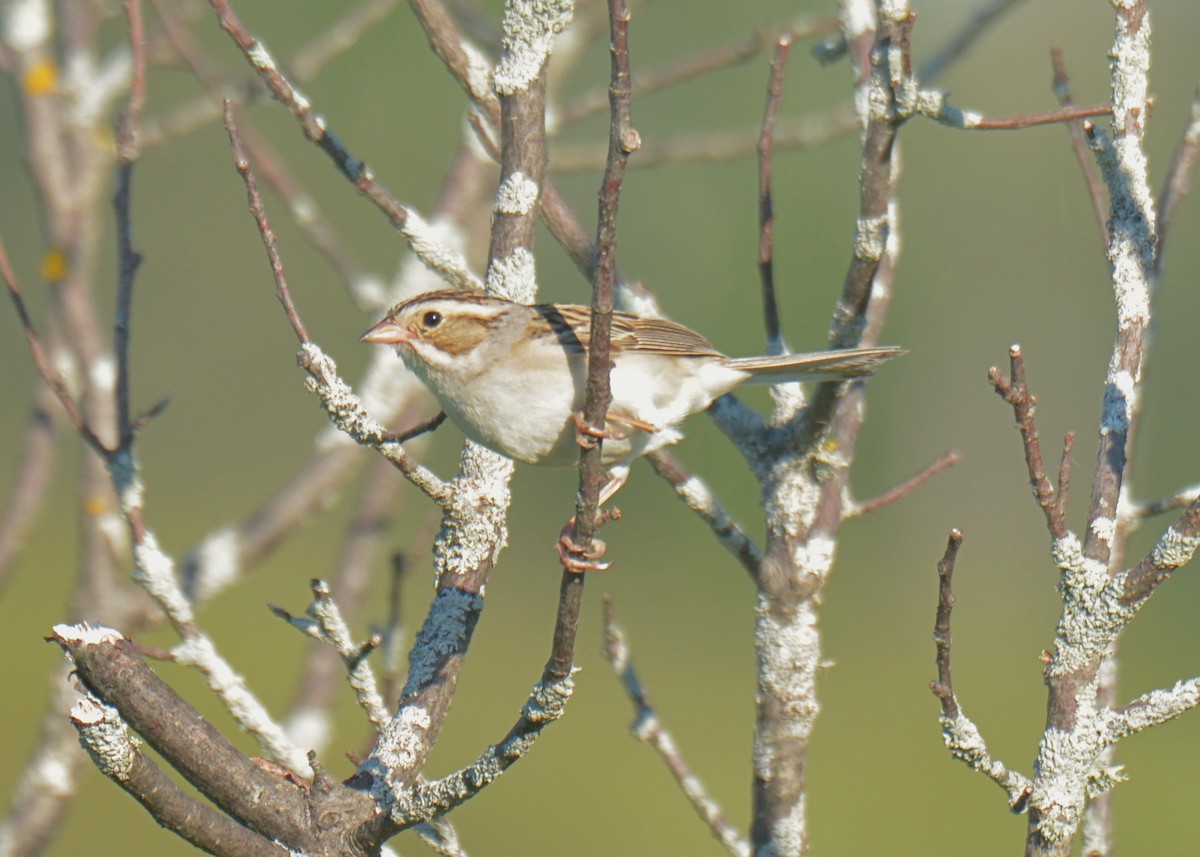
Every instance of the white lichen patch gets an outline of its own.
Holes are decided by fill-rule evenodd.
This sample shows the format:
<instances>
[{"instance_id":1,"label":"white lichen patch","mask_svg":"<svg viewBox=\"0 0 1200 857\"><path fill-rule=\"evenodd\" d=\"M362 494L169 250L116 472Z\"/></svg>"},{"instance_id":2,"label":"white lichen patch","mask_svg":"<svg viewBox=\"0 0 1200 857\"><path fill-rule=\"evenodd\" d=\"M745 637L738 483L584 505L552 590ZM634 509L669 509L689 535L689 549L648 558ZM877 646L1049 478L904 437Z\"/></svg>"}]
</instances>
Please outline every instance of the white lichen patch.
<instances>
[{"instance_id":1,"label":"white lichen patch","mask_svg":"<svg viewBox=\"0 0 1200 857\"><path fill-rule=\"evenodd\" d=\"M857 221L854 239L854 252L857 259L868 261L876 261L880 259L886 247L886 241L888 229L888 219L885 215L877 217L860 217Z\"/></svg>"},{"instance_id":2,"label":"white lichen patch","mask_svg":"<svg viewBox=\"0 0 1200 857\"><path fill-rule=\"evenodd\" d=\"M88 373L89 379L96 392L103 394L112 394L116 387L117 373L117 368L115 360L111 355L103 355L92 360L88 367Z\"/></svg>"},{"instance_id":3,"label":"white lichen patch","mask_svg":"<svg viewBox=\"0 0 1200 857\"><path fill-rule=\"evenodd\" d=\"M71 94L69 106L71 123L79 128L88 130L95 129L108 122L108 115L113 102L127 93L133 66L131 54L126 48L112 51L101 66L97 66L93 55L86 52L74 52L65 59L63 89Z\"/></svg>"},{"instance_id":4,"label":"white lichen patch","mask_svg":"<svg viewBox=\"0 0 1200 857\"><path fill-rule=\"evenodd\" d=\"M1091 521L1089 527L1096 536L1106 543L1111 545L1116 531L1116 521L1111 518L1101 516Z\"/></svg>"},{"instance_id":5,"label":"white lichen patch","mask_svg":"<svg viewBox=\"0 0 1200 857\"><path fill-rule=\"evenodd\" d=\"M804 740L810 735L819 707L815 694L815 677L820 658L820 640L814 606L807 601L792 615L785 619L772 611L770 600L764 595L758 600L755 642L759 660L760 692L769 695L782 707L783 716L777 726L797 739ZM755 743L755 768L759 775L772 777L776 762L768 747Z\"/></svg>"},{"instance_id":6,"label":"white lichen patch","mask_svg":"<svg viewBox=\"0 0 1200 857\"><path fill-rule=\"evenodd\" d=\"M1200 543L1200 536L1182 534L1173 525L1165 533L1153 550L1151 558L1155 567L1164 570L1179 568L1191 561Z\"/></svg>"},{"instance_id":7,"label":"white lichen patch","mask_svg":"<svg viewBox=\"0 0 1200 857\"><path fill-rule=\"evenodd\" d=\"M849 0L839 4L841 28L847 39L853 39L875 31L875 4L869 0Z\"/></svg>"},{"instance_id":8,"label":"white lichen patch","mask_svg":"<svg viewBox=\"0 0 1200 857\"><path fill-rule=\"evenodd\" d=\"M134 566L133 579L147 591L171 617L174 622L187 623L194 621L191 602L184 595L175 576L173 560L160 549L153 533L146 532L134 548Z\"/></svg>"},{"instance_id":9,"label":"white lichen patch","mask_svg":"<svg viewBox=\"0 0 1200 857\"><path fill-rule=\"evenodd\" d=\"M471 270L462 252L466 242L460 226L446 219L426 221L410 209L402 231L413 253L438 279L433 281L409 272L403 266L397 278L398 287L393 300L398 301L441 286L438 280L457 288L482 290L482 283Z\"/></svg>"},{"instance_id":10,"label":"white lichen patch","mask_svg":"<svg viewBox=\"0 0 1200 857\"><path fill-rule=\"evenodd\" d=\"M464 635L472 614L480 612L483 606L483 596L451 588L438 592L425 623L418 634L410 659L409 673L404 692L406 696L413 695L434 678L447 657L465 649Z\"/></svg>"},{"instance_id":11,"label":"white lichen patch","mask_svg":"<svg viewBox=\"0 0 1200 857\"><path fill-rule=\"evenodd\" d=\"M574 691L573 673L579 669L574 668L571 675L550 681L539 681L523 708L522 714L529 722L541 724L559 719L565 711L566 705Z\"/></svg>"},{"instance_id":12,"label":"white lichen patch","mask_svg":"<svg viewBox=\"0 0 1200 857\"><path fill-rule=\"evenodd\" d=\"M195 548L192 556L193 578L190 585L195 601L202 603L237 580L241 574L240 557L240 537L236 526L226 526L209 535Z\"/></svg>"},{"instance_id":13,"label":"white lichen patch","mask_svg":"<svg viewBox=\"0 0 1200 857\"><path fill-rule=\"evenodd\" d=\"M95 645L103 643L116 644L124 638L121 633L113 629L103 626L81 623L79 624L56 624L52 629L55 636L65 642L87 645Z\"/></svg>"},{"instance_id":14,"label":"white lichen patch","mask_svg":"<svg viewBox=\"0 0 1200 857\"><path fill-rule=\"evenodd\" d=\"M465 80L473 101L483 105L493 97L491 61L470 41L464 41L460 44L466 63Z\"/></svg>"},{"instance_id":15,"label":"white lichen patch","mask_svg":"<svg viewBox=\"0 0 1200 857\"><path fill-rule=\"evenodd\" d=\"M43 45L49 40L52 27L49 3L44 0L14 0L6 5L4 20L4 38L9 47L16 52L25 52Z\"/></svg>"},{"instance_id":16,"label":"white lichen patch","mask_svg":"<svg viewBox=\"0 0 1200 857\"><path fill-rule=\"evenodd\" d=\"M493 260L487 272L487 289L489 293L501 296L518 303L529 304L533 301L537 291L535 258L529 250L523 247L518 247L506 258Z\"/></svg>"},{"instance_id":17,"label":"white lichen patch","mask_svg":"<svg viewBox=\"0 0 1200 857\"><path fill-rule=\"evenodd\" d=\"M421 754L426 742L426 736L432 722L429 712L420 706L406 705L399 710L396 716L381 735L372 757L388 771L409 770L415 765Z\"/></svg>"},{"instance_id":18,"label":"white lichen patch","mask_svg":"<svg viewBox=\"0 0 1200 857\"><path fill-rule=\"evenodd\" d=\"M260 70L278 72L278 67L269 50L261 42L255 41L248 51L248 57L254 66Z\"/></svg>"},{"instance_id":19,"label":"white lichen patch","mask_svg":"<svg viewBox=\"0 0 1200 857\"><path fill-rule=\"evenodd\" d=\"M515 171L504 179L498 187L495 203L495 209L497 213L511 215L522 215L531 213L536 205L539 194L539 185L520 171Z\"/></svg>"},{"instance_id":20,"label":"white lichen patch","mask_svg":"<svg viewBox=\"0 0 1200 857\"><path fill-rule=\"evenodd\" d=\"M493 84L498 95L509 95L525 89L538 75L553 49L555 37L571 23L574 6L573 0L508 0L503 21L503 54L493 76Z\"/></svg>"},{"instance_id":21,"label":"white lichen patch","mask_svg":"<svg viewBox=\"0 0 1200 857\"><path fill-rule=\"evenodd\" d=\"M136 764L138 740L131 734L116 709L104 704L96 697L88 696L78 700L72 707L69 715L79 732L81 742L101 772L117 781L125 781L130 777Z\"/></svg>"},{"instance_id":22,"label":"white lichen patch","mask_svg":"<svg viewBox=\"0 0 1200 857\"><path fill-rule=\"evenodd\" d=\"M1149 322L1150 312L1150 297L1148 285L1139 267L1127 275L1114 276L1114 292L1117 308L1118 330L1124 330L1134 325L1143 326ZM1124 265L1120 273L1125 274Z\"/></svg>"},{"instance_id":23,"label":"white lichen patch","mask_svg":"<svg viewBox=\"0 0 1200 857\"><path fill-rule=\"evenodd\" d=\"M810 574L822 579L827 576L833 565L837 545L836 540L828 537L813 534L805 541L797 545L792 553L792 561L796 569L805 574Z\"/></svg>"}]
</instances>

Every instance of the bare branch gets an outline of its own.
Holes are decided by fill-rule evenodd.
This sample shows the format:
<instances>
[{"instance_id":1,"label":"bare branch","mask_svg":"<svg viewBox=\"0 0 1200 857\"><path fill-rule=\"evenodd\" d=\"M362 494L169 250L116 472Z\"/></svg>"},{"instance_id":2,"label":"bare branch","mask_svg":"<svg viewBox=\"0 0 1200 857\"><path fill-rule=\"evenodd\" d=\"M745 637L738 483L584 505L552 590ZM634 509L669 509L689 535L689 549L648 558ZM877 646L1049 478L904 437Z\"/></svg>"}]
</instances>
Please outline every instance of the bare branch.
<instances>
[{"instance_id":1,"label":"bare branch","mask_svg":"<svg viewBox=\"0 0 1200 857\"><path fill-rule=\"evenodd\" d=\"M80 677L97 698L121 712L122 719L220 808L268 837L296 845L307 840L309 808L302 792L289 782L264 771L225 740L201 715L159 678L144 663L129 641L112 631L75 626L57 626L54 639L73 660Z\"/></svg>"},{"instance_id":2,"label":"bare branch","mask_svg":"<svg viewBox=\"0 0 1200 857\"><path fill-rule=\"evenodd\" d=\"M647 455L646 459L656 473L670 484L684 501L711 529L721 545L739 561L753 579L757 578L762 557L760 549L737 521L733 520L708 486L698 477L687 471L677 459L667 451L660 449Z\"/></svg>"},{"instance_id":3,"label":"bare branch","mask_svg":"<svg viewBox=\"0 0 1200 857\"><path fill-rule=\"evenodd\" d=\"M847 519L871 513L901 499L926 482L938 473L959 463L961 457L959 453L951 451L936 459L915 475L877 496L861 502L849 504L843 514Z\"/></svg>"},{"instance_id":4,"label":"bare branch","mask_svg":"<svg viewBox=\"0 0 1200 857\"><path fill-rule=\"evenodd\" d=\"M604 656L618 676L627 695L634 706L635 718L631 730L634 736L652 747L667 766L693 808L728 852L736 857L749 857L751 850L749 842L728 820L719 806L707 793L698 777L693 774L669 731L663 726L650 700L648 692L639 679L633 665L623 628L616 622L611 600L606 594L604 601Z\"/></svg>"},{"instance_id":5,"label":"bare branch","mask_svg":"<svg viewBox=\"0 0 1200 857\"><path fill-rule=\"evenodd\" d=\"M1035 498L1042 509L1052 538L1059 540L1066 534L1065 515L1065 495L1055 493L1045 470L1034 414L1036 399L1029 390L1025 378L1023 355L1019 345L1013 345L1010 349L1011 377L1006 380L994 366L988 373L989 381L1000 396L1012 406L1018 429L1021 434L1029 476Z\"/></svg>"},{"instance_id":6,"label":"bare branch","mask_svg":"<svg viewBox=\"0 0 1200 857\"><path fill-rule=\"evenodd\" d=\"M1154 593L1156 588L1176 570L1189 562L1200 545L1200 496L1191 502L1178 521L1168 528L1154 548L1139 564L1130 570L1125 577L1122 600L1129 605L1138 605Z\"/></svg>"},{"instance_id":7,"label":"bare branch","mask_svg":"<svg viewBox=\"0 0 1200 857\"><path fill-rule=\"evenodd\" d=\"M1098 227L1102 243L1107 247L1107 229L1108 207L1107 196L1085 137L1082 124L1070 122L1065 125L1069 133L1074 153L1082 171ZM1061 106L1065 108L1074 106L1069 89L1069 80L1061 48L1054 47L1051 52L1052 65L1054 74L1052 87Z\"/></svg>"},{"instance_id":8,"label":"bare branch","mask_svg":"<svg viewBox=\"0 0 1200 857\"><path fill-rule=\"evenodd\" d=\"M71 394L63 377L52 364L39 336L33 326L26 308L20 286L13 271L2 239L0 239L0 270L22 326L34 362L43 381L49 386L64 409L73 428L106 463L113 454L87 422L76 400Z\"/></svg>"},{"instance_id":9,"label":"bare branch","mask_svg":"<svg viewBox=\"0 0 1200 857\"><path fill-rule=\"evenodd\" d=\"M954 691L951 664L952 643L951 616L955 601L951 585L957 556L963 540L961 531L951 529L944 555L937 565L939 580L938 604L933 637L935 642L938 678L930 684L930 689L940 702L942 713L940 719L945 743L952 756L962 761L972 769L988 777L1007 792L1010 808L1014 811L1021 811L1032 794L1032 783L1025 777L1008 769L1000 762L991 757L984 740L976 725L964 715Z\"/></svg>"},{"instance_id":10,"label":"bare branch","mask_svg":"<svg viewBox=\"0 0 1200 857\"><path fill-rule=\"evenodd\" d=\"M640 138L633 126L630 114L631 91L628 41L629 11L623 0L609 0L611 35L610 130L608 159L599 194L595 264L584 404L580 419L580 484L571 538L571 554L577 554L585 564L593 552L593 537L599 524L597 510L603 480L602 445L612 398L610 383L611 358L610 347L616 278L617 222L620 192L628 159L640 144ZM563 556L566 571L572 570L571 557ZM575 597L581 597L581 587Z\"/></svg>"},{"instance_id":11,"label":"bare branch","mask_svg":"<svg viewBox=\"0 0 1200 857\"><path fill-rule=\"evenodd\" d=\"M928 59L918 72L919 80L931 81L938 77L951 65L965 55L981 36L1003 16L1017 5L1021 0L989 0L975 9L962 29Z\"/></svg>"},{"instance_id":12,"label":"bare branch","mask_svg":"<svg viewBox=\"0 0 1200 857\"><path fill-rule=\"evenodd\" d=\"M99 770L143 805L159 824L198 848L212 854L236 854L251 857L281 857L291 852L278 843L243 826L228 815L196 799L171 779L139 749L116 709L89 695L79 700L72 709L70 719L79 734L79 739Z\"/></svg>"},{"instance_id":13,"label":"bare branch","mask_svg":"<svg viewBox=\"0 0 1200 857\"><path fill-rule=\"evenodd\" d=\"M224 123L228 133L236 167L245 184L250 212L254 218L266 250L276 286L276 294L301 345L309 344L311 340L292 300L274 234L267 219L261 196L258 191L256 179L250 165L248 157L234 121L231 102L226 100L224 104Z\"/></svg>"},{"instance_id":14,"label":"bare branch","mask_svg":"<svg viewBox=\"0 0 1200 857\"><path fill-rule=\"evenodd\" d=\"M786 348L780 331L779 314L774 279L773 253L774 213L771 189L772 152L779 108L782 98L782 88L787 58L793 41L789 34L778 39L771 63L771 71L767 91L767 100L758 144L759 164L759 232L758 265L762 287L762 299L766 337L766 354L782 354Z\"/></svg>"},{"instance_id":15,"label":"bare branch","mask_svg":"<svg viewBox=\"0 0 1200 857\"><path fill-rule=\"evenodd\" d=\"M233 11L227 0L209 0L219 17L222 26L235 42L275 98L285 106L297 121L306 137L329 156L343 175L384 214L407 239L412 250L432 269L452 285L464 288L479 288L479 282L459 255L431 236L428 226L398 201L389 190L377 181L368 166L349 152L339 138L330 131L324 117L314 111L309 100L299 92L281 71L266 47L249 33Z\"/></svg>"},{"instance_id":16,"label":"bare branch","mask_svg":"<svg viewBox=\"0 0 1200 857\"><path fill-rule=\"evenodd\" d=\"M1200 150L1200 87L1198 87L1192 101L1188 123L1171 160L1160 196L1158 211L1158 251L1155 261L1155 277L1160 269L1163 256L1162 249L1168 230L1173 223L1176 211L1183 198L1189 192L1191 179Z\"/></svg>"},{"instance_id":17,"label":"bare branch","mask_svg":"<svg viewBox=\"0 0 1200 857\"><path fill-rule=\"evenodd\" d=\"M938 679L931 683L931 690L941 702L943 718L954 719L959 716L958 703L954 696L951 663L952 644L951 617L955 601L953 594L952 581L956 559L963 540L962 532L954 528L950 532L944 556L937 564L939 583L939 596L933 636L937 654L936 658Z\"/></svg>"}]
</instances>

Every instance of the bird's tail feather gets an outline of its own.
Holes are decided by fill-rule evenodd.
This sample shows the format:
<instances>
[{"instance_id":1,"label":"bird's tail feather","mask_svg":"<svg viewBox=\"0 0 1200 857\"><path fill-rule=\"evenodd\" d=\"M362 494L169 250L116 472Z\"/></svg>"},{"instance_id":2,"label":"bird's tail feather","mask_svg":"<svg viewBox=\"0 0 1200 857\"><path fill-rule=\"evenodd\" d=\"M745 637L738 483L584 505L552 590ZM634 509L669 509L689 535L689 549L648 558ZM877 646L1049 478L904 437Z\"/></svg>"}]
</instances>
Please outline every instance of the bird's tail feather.
<instances>
[{"instance_id":1,"label":"bird's tail feather","mask_svg":"<svg viewBox=\"0 0 1200 857\"><path fill-rule=\"evenodd\" d=\"M765 383L779 383L807 378L853 378L872 374L880 365L905 353L903 349L896 347L870 347L783 355L734 358L729 361L729 367L752 373L750 382Z\"/></svg>"}]
</instances>

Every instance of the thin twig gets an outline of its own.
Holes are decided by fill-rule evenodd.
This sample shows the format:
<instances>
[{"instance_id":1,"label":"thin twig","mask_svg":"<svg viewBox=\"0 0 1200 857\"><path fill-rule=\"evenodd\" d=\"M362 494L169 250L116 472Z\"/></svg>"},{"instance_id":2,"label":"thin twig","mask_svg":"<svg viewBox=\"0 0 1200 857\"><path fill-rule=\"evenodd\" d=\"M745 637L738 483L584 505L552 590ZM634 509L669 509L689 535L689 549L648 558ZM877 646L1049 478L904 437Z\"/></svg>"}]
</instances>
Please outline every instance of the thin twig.
<instances>
[{"instance_id":1,"label":"thin twig","mask_svg":"<svg viewBox=\"0 0 1200 857\"><path fill-rule=\"evenodd\" d=\"M1154 268L1155 277L1159 272L1163 256L1163 245L1179 204L1189 191L1191 179L1200 150L1200 86L1193 95L1188 123L1171 160L1160 196L1158 211L1158 245Z\"/></svg>"},{"instance_id":2,"label":"thin twig","mask_svg":"<svg viewBox=\"0 0 1200 857\"><path fill-rule=\"evenodd\" d=\"M1042 509L1051 535L1056 540L1061 539L1066 533L1064 502L1057 496L1046 472L1034 416L1036 397L1030 392L1026 382L1023 355L1019 345L1013 345L1010 349L1010 367L1011 377L1006 380L994 366L988 373L989 380L995 390L1012 408L1021 437L1031 484L1035 498Z\"/></svg>"},{"instance_id":3,"label":"thin twig","mask_svg":"<svg viewBox=\"0 0 1200 857\"><path fill-rule=\"evenodd\" d=\"M739 857L748 857L751 851L749 842L726 817L720 807L707 793L699 779L691 770L669 731L664 727L652 704L647 690L638 677L632 662L624 630L616 621L611 598L604 596L604 656L618 676L627 696L635 708L635 718L631 730L635 737L651 746L665 763L693 808L728 852Z\"/></svg>"},{"instance_id":4,"label":"thin twig","mask_svg":"<svg viewBox=\"0 0 1200 857\"><path fill-rule=\"evenodd\" d=\"M959 463L961 456L957 451L951 451L935 460L913 476L877 496L853 505L846 510L846 517L855 517L868 514L901 499L940 472Z\"/></svg>"},{"instance_id":5,"label":"thin twig","mask_svg":"<svg viewBox=\"0 0 1200 857\"><path fill-rule=\"evenodd\" d=\"M964 55L968 51L990 26L994 24L1002 15L1014 7L1021 0L991 0L974 11L962 29L928 59L918 72L919 80L931 82L938 77L952 64Z\"/></svg>"},{"instance_id":6,"label":"thin twig","mask_svg":"<svg viewBox=\"0 0 1200 857\"><path fill-rule=\"evenodd\" d=\"M34 328L25 305L21 288L9 261L4 242L0 238L0 271L24 332L31 355L42 379L49 386L64 409L73 428L102 459L108 461L112 454L86 420L78 403L69 391L66 381L49 359L41 339Z\"/></svg>"},{"instance_id":7,"label":"thin twig","mask_svg":"<svg viewBox=\"0 0 1200 857\"><path fill-rule=\"evenodd\" d=\"M917 107L918 112L942 124L963 130L994 131L1022 130L1032 127L1088 119L1112 114L1113 108L1109 105L1098 105L1083 107L1073 105L1053 110L1007 117L985 117L975 112L963 110L949 105L943 93L925 92L926 97L919 101Z\"/></svg>"},{"instance_id":8,"label":"thin twig","mask_svg":"<svg viewBox=\"0 0 1200 857\"><path fill-rule=\"evenodd\" d=\"M1146 519L1177 509L1183 508L1189 505L1200 496L1200 484L1195 484L1182 489L1175 494L1146 504L1136 508L1136 518L1141 519Z\"/></svg>"},{"instance_id":9,"label":"thin twig","mask_svg":"<svg viewBox=\"0 0 1200 857\"><path fill-rule=\"evenodd\" d=\"M0 594L2 594L15 560L20 554L30 533L44 509L47 492L51 484L57 456L55 440L57 423L54 412L54 392L38 378L32 394L33 405L19 454L17 469L4 512L0 519Z\"/></svg>"},{"instance_id":10,"label":"thin twig","mask_svg":"<svg viewBox=\"0 0 1200 857\"><path fill-rule=\"evenodd\" d=\"M952 647L951 618L955 602L952 581L957 555L963 540L962 533L956 529L951 529L943 558L937 564L939 583L939 592L934 632L938 678L930 686L933 693L940 700L944 718L956 718L959 714L958 704L954 695L951 662Z\"/></svg>"},{"instance_id":11,"label":"thin twig","mask_svg":"<svg viewBox=\"0 0 1200 857\"><path fill-rule=\"evenodd\" d=\"M406 442L427 433L433 432L447 420L447 414L443 411L439 411L436 415L420 422L408 428L395 432L389 432L383 436L385 440L400 443Z\"/></svg>"},{"instance_id":12,"label":"thin twig","mask_svg":"<svg viewBox=\"0 0 1200 857\"><path fill-rule=\"evenodd\" d=\"M691 473L667 450L660 449L647 454L646 460L657 474L670 484L691 509L708 525L722 546L734 556L753 579L757 578L762 557L761 550L740 524L731 517L709 487L698 477Z\"/></svg>"},{"instance_id":13,"label":"thin twig","mask_svg":"<svg viewBox=\"0 0 1200 857\"><path fill-rule=\"evenodd\" d=\"M118 122L116 147L117 151L117 188L113 202L116 215L119 271L114 332L114 348L117 366L116 391L119 449L128 449L133 442L134 428L130 399L129 358L133 289L137 271L142 261L142 256L132 248L131 190L134 166L139 154L140 119L145 105L146 67L145 38L140 0L125 0L133 65L133 71L127 105Z\"/></svg>"},{"instance_id":14,"label":"thin twig","mask_svg":"<svg viewBox=\"0 0 1200 857\"><path fill-rule=\"evenodd\" d=\"M1086 140L1081 123L1069 122L1065 126L1071 138L1072 148L1083 174L1099 230L1102 245L1107 248L1107 230L1108 208L1107 194L1096 168L1095 162ZM1055 46L1051 51L1051 60L1054 75L1052 85L1054 93L1063 107L1074 107L1069 88L1069 80L1061 48Z\"/></svg>"},{"instance_id":15,"label":"thin twig","mask_svg":"<svg viewBox=\"0 0 1200 857\"><path fill-rule=\"evenodd\" d=\"M632 125L630 114L631 91L628 40L629 11L623 0L609 0L611 36L610 127L608 161L599 192L597 233L585 396L581 419L584 426L590 427L595 443L584 443L580 459L580 489L571 539L574 548L585 557L590 555L594 533L598 526L597 506L603 478L602 446L612 395L609 378L611 364L610 343L616 278L617 220L621 186L629 156L640 146L640 137Z\"/></svg>"},{"instance_id":16,"label":"thin twig","mask_svg":"<svg viewBox=\"0 0 1200 857\"><path fill-rule=\"evenodd\" d=\"M245 184L250 211L258 227L268 258L276 285L276 294L299 341L303 345L310 343L311 339L300 317L290 294L282 261L279 255L275 236L267 218L255 176L236 126L231 102L227 99L224 103L224 120L233 153L236 168Z\"/></svg>"},{"instance_id":17,"label":"thin twig","mask_svg":"<svg viewBox=\"0 0 1200 857\"><path fill-rule=\"evenodd\" d=\"M756 56L780 38L764 30L758 30L749 37L734 45L724 45L706 49L660 68L651 68L640 73L631 94L635 100L657 91L694 79L706 74L742 63ZM583 95L563 108L560 122L565 125L599 112L608 106L607 93L596 92ZM785 35L794 40L822 35L836 28L836 18L826 17L806 22L800 22L788 28Z\"/></svg>"},{"instance_id":18,"label":"thin twig","mask_svg":"<svg viewBox=\"0 0 1200 857\"><path fill-rule=\"evenodd\" d=\"M766 338L766 354L781 354L785 348L780 329L779 312L774 280L773 250L774 214L771 186L773 149L777 118L782 98L782 90L787 59L793 40L787 33L778 39L771 63L771 71L768 84L766 105L758 145L759 242L757 263L762 287L762 300Z\"/></svg>"},{"instance_id":19,"label":"thin twig","mask_svg":"<svg viewBox=\"0 0 1200 857\"><path fill-rule=\"evenodd\" d=\"M302 231L310 244L320 252L339 275L360 305L368 302L363 299L361 285L366 281L361 264L355 260L330 223L322 216L317 201L304 192L273 148L244 118L238 131L242 142L258 167L257 171L285 200L296 224ZM226 74L204 54L167 0L152 0L163 29L175 52L193 72L213 100L223 108L227 101L242 102L230 97L231 87ZM360 7L357 11L365 17L391 9L399 0L376 0ZM342 49L331 42L319 42L326 49ZM294 77L304 79L294 66L289 67ZM347 27L351 24L349 15L340 24ZM326 36L333 38L333 29Z\"/></svg>"}]
</instances>

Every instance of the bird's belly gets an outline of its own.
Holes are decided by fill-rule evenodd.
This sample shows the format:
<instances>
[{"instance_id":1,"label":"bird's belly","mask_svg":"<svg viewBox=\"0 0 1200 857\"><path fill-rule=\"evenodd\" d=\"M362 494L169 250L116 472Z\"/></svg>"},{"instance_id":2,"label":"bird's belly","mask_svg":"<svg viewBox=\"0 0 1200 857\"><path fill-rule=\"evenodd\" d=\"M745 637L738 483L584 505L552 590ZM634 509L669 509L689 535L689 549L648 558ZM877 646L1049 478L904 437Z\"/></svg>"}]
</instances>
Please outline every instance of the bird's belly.
<instances>
[{"instance_id":1,"label":"bird's belly","mask_svg":"<svg viewBox=\"0 0 1200 857\"><path fill-rule=\"evenodd\" d=\"M443 406L451 420L470 438L499 453L529 463L554 465L560 440L570 432L573 446L574 423L573 419L575 391L570 387L564 388L561 374L532 372L514 376L510 373L493 372L473 385L472 394L455 403L441 397Z\"/></svg>"}]
</instances>

